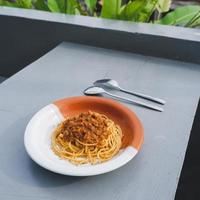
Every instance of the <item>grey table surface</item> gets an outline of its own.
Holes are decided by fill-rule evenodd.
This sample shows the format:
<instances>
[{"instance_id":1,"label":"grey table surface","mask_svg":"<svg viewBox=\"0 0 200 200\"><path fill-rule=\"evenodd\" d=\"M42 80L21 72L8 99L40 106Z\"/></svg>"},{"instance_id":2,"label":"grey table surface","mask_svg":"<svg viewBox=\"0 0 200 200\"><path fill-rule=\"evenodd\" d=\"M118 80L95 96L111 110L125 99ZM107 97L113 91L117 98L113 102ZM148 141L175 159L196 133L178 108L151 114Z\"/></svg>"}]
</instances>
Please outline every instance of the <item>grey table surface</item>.
<instances>
[{"instance_id":1,"label":"grey table surface","mask_svg":"<svg viewBox=\"0 0 200 200\"><path fill-rule=\"evenodd\" d=\"M155 200L174 200L175 193L181 169L199 96L200 86L200 66L192 64L148 57L127 53L68 43L63 43L44 56L10 78L0 84L0 120L1 124L0 133L1 144L0 149L0 199L9 200L46 200L62 200L81 199L86 200L99 199L112 200L116 199ZM94 80L109 77L118 80L125 88L142 92L165 99L168 103L164 106L165 112L161 113L142 108L135 105L125 104L136 113L143 123L145 134L144 144L138 155L126 165L110 173L91 177L72 177L55 174L40 167L30 159L24 149L23 138L25 128L32 115L45 105L57 99L65 97L81 95L83 90L90 85Z\"/></svg>"},{"instance_id":2,"label":"grey table surface","mask_svg":"<svg viewBox=\"0 0 200 200\"><path fill-rule=\"evenodd\" d=\"M1 76L0 77L0 83L4 81L5 79L6 81L6 78Z\"/></svg>"}]
</instances>

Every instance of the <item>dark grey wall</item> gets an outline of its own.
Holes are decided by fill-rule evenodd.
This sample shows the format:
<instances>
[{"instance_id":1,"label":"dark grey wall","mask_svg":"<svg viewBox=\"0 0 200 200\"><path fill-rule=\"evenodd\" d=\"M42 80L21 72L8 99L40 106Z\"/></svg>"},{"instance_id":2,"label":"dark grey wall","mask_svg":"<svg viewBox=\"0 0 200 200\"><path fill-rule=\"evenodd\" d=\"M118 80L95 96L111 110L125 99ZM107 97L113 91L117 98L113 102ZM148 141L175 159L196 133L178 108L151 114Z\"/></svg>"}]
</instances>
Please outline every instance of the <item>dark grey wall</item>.
<instances>
[{"instance_id":1,"label":"dark grey wall","mask_svg":"<svg viewBox=\"0 0 200 200\"><path fill-rule=\"evenodd\" d=\"M62 39L60 36L60 31L57 31L54 25L49 23L42 22L20 18L10 17L4 16L0 16L0 56L1 54L0 61L0 75L5 76L9 76L15 73L44 54L62 41Z\"/></svg>"},{"instance_id":2,"label":"dark grey wall","mask_svg":"<svg viewBox=\"0 0 200 200\"><path fill-rule=\"evenodd\" d=\"M180 60L188 62L200 63L200 42L179 39L160 36L143 34L116 30L110 30L91 27L86 27L70 24L43 21L11 16L0 15L0 75L5 76L10 76L44 54L62 41L69 41L91 45L108 48L132 52L147 55Z\"/></svg>"}]
</instances>

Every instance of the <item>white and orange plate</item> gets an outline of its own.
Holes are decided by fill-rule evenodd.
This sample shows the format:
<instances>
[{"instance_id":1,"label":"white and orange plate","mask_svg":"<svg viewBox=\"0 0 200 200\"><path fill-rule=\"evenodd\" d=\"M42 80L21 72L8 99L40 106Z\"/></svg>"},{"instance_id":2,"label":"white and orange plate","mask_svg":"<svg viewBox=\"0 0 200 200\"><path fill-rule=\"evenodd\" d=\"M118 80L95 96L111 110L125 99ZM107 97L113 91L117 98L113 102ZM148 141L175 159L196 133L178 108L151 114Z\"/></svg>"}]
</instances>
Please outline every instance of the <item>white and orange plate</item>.
<instances>
[{"instance_id":1,"label":"white and orange plate","mask_svg":"<svg viewBox=\"0 0 200 200\"><path fill-rule=\"evenodd\" d=\"M27 126L24 137L24 143L27 152L32 159L41 166L49 170L63 175L82 176L88 176L102 174L118 168L122 166L132 159L139 151L143 142L143 130L142 125L136 114L123 105L113 100L105 98L99 97L79 96L81 97L72 97L56 101L44 107L35 114L30 121ZM122 147L119 153L110 160L103 163L93 165L89 164L77 165L72 164L66 160L61 159L56 155L54 153L51 148L51 134L60 122L61 122L67 117L73 116L89 110L103 114L104 114L121 127L123 134Z\"/></svg>"}]
</instances>

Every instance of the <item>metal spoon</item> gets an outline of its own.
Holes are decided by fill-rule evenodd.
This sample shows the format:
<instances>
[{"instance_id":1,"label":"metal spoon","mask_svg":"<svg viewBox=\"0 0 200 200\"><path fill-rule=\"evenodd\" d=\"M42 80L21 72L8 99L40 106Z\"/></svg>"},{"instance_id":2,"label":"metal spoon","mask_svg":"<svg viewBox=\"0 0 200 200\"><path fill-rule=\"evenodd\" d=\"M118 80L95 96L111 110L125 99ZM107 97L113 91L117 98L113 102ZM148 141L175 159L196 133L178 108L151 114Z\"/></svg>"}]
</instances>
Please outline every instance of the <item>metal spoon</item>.
<instances>
[{"instance_id":1,"label":"metal spoon","mask_svg":"<svg viewBox=\"0 0 200 200\"><path fill-rule=\"evenodd\" d=\"M142 102L133 100L131 99L116 95L112 94L108 92L102 88L100 87L99 87L94 86L90 87L84 90L84 94L87 95L95 95L106 94L117 99L123 100L127 102L132 103L148 108L158 111L163 112L161 111L165 111L163 109L157 106L152 105L147 103Z\"/></svg>"},{"instance_id":2,"label":"metal spoon","mask_svg":"<svg viewBox=\"0 0 200 200\"><path fill-rule=\"evenodd\" d=\"M164 100L157 98L147 95L141 93L133 92L126 90L120 87L119 83L117 81L110 79L100 79L102 80L98 80L93 83L94 86L104 87L108 87L109 88L118 90L126 93L140 97L157 103L162 104L164 105L166 102Z\"/></svg>"}]
</instances>

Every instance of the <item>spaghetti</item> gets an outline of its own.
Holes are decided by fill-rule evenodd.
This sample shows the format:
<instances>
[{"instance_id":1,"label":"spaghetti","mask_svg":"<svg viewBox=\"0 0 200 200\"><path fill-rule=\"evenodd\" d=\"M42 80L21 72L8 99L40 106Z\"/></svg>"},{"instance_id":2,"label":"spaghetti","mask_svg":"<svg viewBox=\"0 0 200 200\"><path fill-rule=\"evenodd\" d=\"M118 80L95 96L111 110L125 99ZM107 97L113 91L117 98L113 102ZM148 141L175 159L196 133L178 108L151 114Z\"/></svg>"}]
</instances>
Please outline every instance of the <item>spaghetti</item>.
<instances>
[{"instance_id":1,"label":"spaghetti","mask_svg":"<svg viewBox=\"0 0 200 200\"><path fill-rule=\"evenodd\" d=\"M117 125L110 119L104 115L96 112L89 111L82 113L77 116L67 118L64 122L60 123L52 135L52 149L56 155L57 155L61 158L68 159L72 163L77 165L89 163L94 164L104 162L110 159L119 152L121 147L122 133L121 128Z\"/></svg>"}]
</instances>

